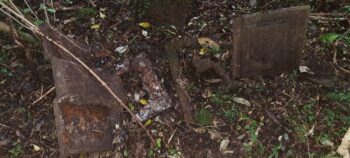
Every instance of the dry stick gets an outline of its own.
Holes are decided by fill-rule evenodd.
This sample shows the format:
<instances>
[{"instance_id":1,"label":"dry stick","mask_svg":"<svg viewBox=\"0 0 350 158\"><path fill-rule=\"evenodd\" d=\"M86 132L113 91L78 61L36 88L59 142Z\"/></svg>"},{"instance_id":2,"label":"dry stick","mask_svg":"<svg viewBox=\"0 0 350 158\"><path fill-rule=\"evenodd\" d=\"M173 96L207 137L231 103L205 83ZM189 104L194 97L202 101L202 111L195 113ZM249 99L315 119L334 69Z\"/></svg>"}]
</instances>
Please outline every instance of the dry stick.
<instances>
[{"instance_id":1,"label":"dry stick","mask_svg":"<svg viewBox=\"0 0 350 158\"><path fill-rule=\"evenodd\" d=\"M40 32L39 28L31 22L24 17L23 15L18 13L14 11L9 7L0 1L0 5L1 5L6 9L18 17L26 23L28 25L25 25L18 20L14 17L5 11L0 8L0 11L4 12L7 15L12 18L17 22L29 30L30 30L34 32L38 32L38 31ZM73 42L68 38L67 38L72 44L80 49L85 50L87 49L82 48L74 42ZM36 31L33 31L34 29Z\"/></svg>"},{"instance_id":2,"label":"dry stick","mask_svg":"<svg viewBox=\"0 0 350 158\"><path fill-rule=\"evenodd\" d=\"M46 21L46 23L50 26L51 26L48 14L47 12L47 8L44 0L43 1L44 6L45 4L45 9L43 9Z\"/></svg>"},{"instance_id":3,"label":"dry stick","mask_svg":"<svg viewBox=\"0 0 350 158\"><path fill-rule=\"evenodd\" d=\"M31 13L35 16L36 20L39 20L38 16L37 16L28 3L27 0L24 0L24 1L26 5L29 9Z\"/></svg>"},{"instance_id":4,"label":"dry stick","mask_svg":"<svg viewBox=\"0 0 350 158\"><path fill-rule=\"evenodd\" d=\"M88 1L92 4L92 6L96 8L98 6L91 0Z\"/></svg>"},{"instance_id":5,"label":"dry stick","mask_svg":"<svg viewBox=\"0 0 350 158\"><path fill-rule=\"evenodd\" d=\"M339 66L338 67L339 69L346 73L350 74L350 70L348 70Z\"/></svg>"},{"instance_id":6,"label":"dry stick","mask_svg":"<svg viewBox=\"0 0 350 158\"><path fill-rule=\"evenodd\" d=\"M24 16L16 6L13 2L12 0L9 0L9 3L12 8L17 12L24 17Z\"/></svg>"},{"instance_id":7,"label":"dry stick","mask_svg":"<svg viewBox=\"0 0 350 158\"><path fill-rule=\"evenodd\" d=\"M49 94L55 89L55 86L54 86L48 90L45 94L41 95L38 99L31 103L31 105L33 105L40 101L41 100Z\"/></svg>"},{"instance_id":8,"label":"dry stick","mask_svg":"<svg viewBox=\"0 0 350 158\"><path fill-rule=\"evenodd\" d=\"M0 11L1 11L8 16L14 20L21 25L29 30L31 30L31 28L25 25L18 20L14 18L16 17L13 17L13 16L2 9L0 7Z\"/></svg>"},{"instance_id":9,"label":"dry stick","mask_svg":"<svg viewBox=\"0 0 350 158\"><path fill-rule=\"evenodd\" d=\"M127 111L133 118L133 120L137 122L143 129L149 137L154 145L156 145L156 142L148 131L132 112L124 102L115 94L107 84L105 81L104 81L91 69L82 61L80 59L67 49L49 37L47 36L39 30L39 28L33 24L24 17L19 15L18 13L14 11L3 3L1 1L0 4L2 6L8 10L12 13L16 15L19 19L24 21L28 26L26 27L32 28L31 30L41 36L45 38L50 42L54 44L62 50L69 55L80 64L106 89L113 97L113 98L117 100L123 108L127 110ZM15 17L10 17L13 18Z\"/></svg>"},{"instance_id":10,"label":"dry stick","mask_svg":"<svg viewBox=\"0 0 350 158\"><path fill-rule=\"evenodd\" d=\"M4 4L5 3L0 2L0 6L1 5L6 9L8 10L15 15L25 22L27 25L24 24L18 20L10 14L5 11L4 10L0 8L0 12L1 11L13 19L21 25L29 30L30 30L34 32L40 31L39 30L39 28L35 25L33 24L23 16L22 16L16 12L14 11L9 7ZM80 49L85 50L87 49L82 48L74 42L73 42L68 38L67 37L68 41L69 41L75 46L79 48ZM32 30L36 30L34 31Z\"/></svg>"},{"instance_id":11,"label":"dry stick","mask_svg":"<svg viewBox=\"0 0 350 158\"><path fill-rule=\"evenodd\" d=\"M54 25L55 24L56 18L56 12L53 12L53 17L54 15L53 20ZM54 10L55 9L54 5L53 0L51 0L51 6Z\"/></svg>"},{"instance_id":12,"label":"dry stick","mask_svg":"<svg viewBox=\"0 0 350 158\"><path fill-rule=\"evenodd\" d=\"M277 0L273 0L269 2L264 5L265 6L260 7L260 9L264 9L270 5L271 4L275 2Z\"/></svg>"}]
</instances>

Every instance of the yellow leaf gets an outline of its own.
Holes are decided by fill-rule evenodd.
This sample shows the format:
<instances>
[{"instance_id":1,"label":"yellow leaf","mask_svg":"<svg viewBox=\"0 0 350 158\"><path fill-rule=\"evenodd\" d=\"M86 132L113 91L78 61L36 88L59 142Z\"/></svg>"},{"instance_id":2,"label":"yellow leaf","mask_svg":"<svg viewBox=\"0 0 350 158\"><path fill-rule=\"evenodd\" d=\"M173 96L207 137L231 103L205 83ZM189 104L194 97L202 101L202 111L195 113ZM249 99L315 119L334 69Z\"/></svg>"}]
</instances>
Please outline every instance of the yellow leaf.
<instances>
[{"instance_id":1,"label":"yellow leaf","mask_svg":"<svg viewBox=\"0 0 350 158\"><path fill-rule=\"evenodd\" d=\"M38 146L34 144L33 145L34 151L38 151L42 149Z\"/></svg>"},{"instance_id":2,"label":"yellow leaf","mask_svg":"<svg viewBox=\"0 0 350 158\"><path fill-rule=\"evenodd\" d=\"M201 55L205 55L207 51L207 48L201 48L199 54Z\"/></svg>"},{"instance_id":3,"label":"yellow leaf","mask_svg":"<svg viewBox=\"0 0 350 158\"><path fill-rule=\"evenodd\" d=\"M96 29L96 30L100 28L100 24L93 24L91 27L91 29Z\"/></svg>"},{"instance_id":4,"label":"yellow leaf","mask_svg":"<svg viewBox=\"0 0 350 158\"><path fill-rule=\"evenodd\" d=\"M151 118L150 120L149 118L145 123L144 125L145 127L149 126L152 122Z\"/></svg>"},{"instance_id":5,"label":"yellow leaf","mask_svg":"<svg viewBox=\"0 0 350 158\"><path fill-rule=\"evenodd\" d=\"M201 46L206 47L208 47L215 50L219 50L220 49L220 45L211 39L209 38L198 38L198 42Z\"/></svg>"},{"instance_id":6,"label":"yellow leaf","mask_svg":"<svg viewBox=\"0 0 350 158\"><path fill-rule=\"evenodd\" d=\"M146 28L146 29L151 27L151 24L147 22L143 22L139 23L139 26L143 27L141 28Z\"/></svg>"},{"instance_id":7,"label":"yellow leaf","mask_svg":"<svg viewBox=\"0 0 350 158\"><path fill-rule=\"evenodd\" d=\"M148 103L149 102L145 99L141 99L140 98L139 103L143 105L147 105Z\"/></svg>"},{"instance_id":8,"label":"yellow leaf","mask_svg":"<svg viewBox=\"0 0 350 158\"><path fill-rule=\"evenodd\" d=\"M107 16L101 12L99 12L99 14L100 18L105 19Z\"/></svg>"}]
</instances>

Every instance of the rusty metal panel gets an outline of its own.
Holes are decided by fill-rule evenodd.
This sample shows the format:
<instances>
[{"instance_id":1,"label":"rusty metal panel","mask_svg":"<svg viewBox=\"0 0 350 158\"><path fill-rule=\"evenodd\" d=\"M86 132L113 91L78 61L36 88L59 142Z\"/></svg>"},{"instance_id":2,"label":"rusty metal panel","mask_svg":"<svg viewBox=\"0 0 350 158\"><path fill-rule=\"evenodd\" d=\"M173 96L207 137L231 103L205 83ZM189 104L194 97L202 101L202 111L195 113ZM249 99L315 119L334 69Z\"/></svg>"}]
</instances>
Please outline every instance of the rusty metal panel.
<instances>
[{"instance_id":1,"label":"rusty metal panel","mask_svg":"<svg viewBox=\"0 0 350 158\"><path fill-rule=\"evenodd\" d=\"M59 142L60 147L61 155L66 155L74 153L87 152L97 151L112 150L113 148L112 144L113 136L113 126L109 120L108 122L108 118L111 114L107 107L99 105L91 106L93 105L75 105L67 101L68 102L63 103L55 104L55 112ZM111 115L117 115L115 113Z\"/></svg>"},{"instance_id":2,"label":"rusty metal panel","mask_svg":"<svg viewBox=\"0 0 350 158\"><path fill-rule=\"evenodd\" d=\"M231 70L233 77L245 76L268 75L275 75L284 72L288 72L293 70L299 65L301 53L303 48L306 35L307 26L309 15L309 6L299 6L295 7L287 8L242 16L234 19L233 28L233 39L232 62Z\"/></svg>"},{"instance_id":3,"label":"rusty metal panel","mask_svg":"<svg viewBox=\"0 0 350 158\"><path fill-rule=\"evenodd\" d=\"M161 24L166 24L171 25L180 26L184 24L188 14L191 3L190 4L191 0L151 0L150 7L146 13L146 17L149 21Z\"/></svg>"}]
</instances>

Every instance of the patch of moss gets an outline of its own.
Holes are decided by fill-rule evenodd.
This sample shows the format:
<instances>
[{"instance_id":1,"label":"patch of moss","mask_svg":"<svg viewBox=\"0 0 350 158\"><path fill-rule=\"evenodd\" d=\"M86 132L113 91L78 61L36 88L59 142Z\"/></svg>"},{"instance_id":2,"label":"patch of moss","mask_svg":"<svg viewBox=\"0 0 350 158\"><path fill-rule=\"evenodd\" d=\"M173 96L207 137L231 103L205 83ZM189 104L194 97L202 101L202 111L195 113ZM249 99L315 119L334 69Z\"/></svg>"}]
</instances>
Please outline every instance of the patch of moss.
<instances>
[{"instance_id":1,"label":"patch of moss","mask_svg":"<svg viewBox=\"0 0 350 158\"><path fill-rule=\"evenodd\" d=\"M89 18L94 16L98 14L96 13L98 13L96 9L92 8L83 8L79 10L76 12L76 17L78 20L86 18Z\"/></svg>"},{"instance_id":2,"label":"patch of moss","mask_svg":"<svg viewBox=\"0 0 350 158\"><path fill-rule=\"evenodd\" d=\"M206 126L210 125L212 121L213 117L211 112L209 110L202 108L204 109L197 110L194 115L195 122L201 125Z\"/></svg>"},{"instance_id":3,"label":"patch of moss","mask_svg":"<svg viewBox=\"0 0 350 158\"><path fill-rule=\"evenodd\" d=\"M130 0L128 3L128 5L133 11L137 17L137 18L141 18L145 15L151 4L151 0Z\"/></svg>"}]
</instances>

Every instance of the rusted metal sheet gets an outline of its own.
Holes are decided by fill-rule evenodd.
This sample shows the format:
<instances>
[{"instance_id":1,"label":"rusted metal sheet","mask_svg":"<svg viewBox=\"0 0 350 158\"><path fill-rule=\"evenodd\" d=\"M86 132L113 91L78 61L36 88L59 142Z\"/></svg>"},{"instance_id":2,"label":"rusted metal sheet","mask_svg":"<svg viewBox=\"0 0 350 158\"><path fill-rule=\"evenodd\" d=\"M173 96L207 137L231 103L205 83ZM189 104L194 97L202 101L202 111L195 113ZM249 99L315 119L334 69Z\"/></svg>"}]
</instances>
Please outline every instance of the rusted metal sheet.
<instances>
[{"instance_id":1,"label":"rusted metal sheet","mask_svg":"<svg viewBox=\"0 0 350 158\"><path fill-rule=\"evenodd\" d=\"M166 24L171 25L180 26L184 24L186 20L192 0L150 0L150 6L147 12L146 13L146 17L149 21L161 24Z\"/></svg>"},{"instance_id":2,"label":"rusted metal sheet","mask_svg":"<svg viewBox=\"0 0 350 158\"><path fill-rule=\"evenodd\" d=\"M60 49L49 41L44 39L43 43L45 55L51 59L52 66L56 89L56 97L53 105L57 132L61 157L65 157L71 154L83 152L93 152L113 149L112 143L115 133L113 133L115 125L120 123L121 107L118 103L97 81L89 72L67 55ZM82 45L68 39L60 33L44 25L41 29L47 36L61 44L80 58L86 63L89 63L89 51ZM118 76L103 72L99 70L93 70L108 84L115 93L125 101L124 90L121 80Z\"/></svg>"},{"instance_id":3,"label":"rusted metal sheet","mask_svg":"<svg viewBox=\"0 0 350 158\"><path fill-rule=\"evenodd\" d=\"M268 75L275 75L283 72L287 72L293 70L299 65L301 53L304 45L309 15L309 6L299 6L295 7L287 8L242 16L234 19L233 26L233 38L232 61L231 69L233 77L245 76Z\"/></svg>"}]
</instances>

